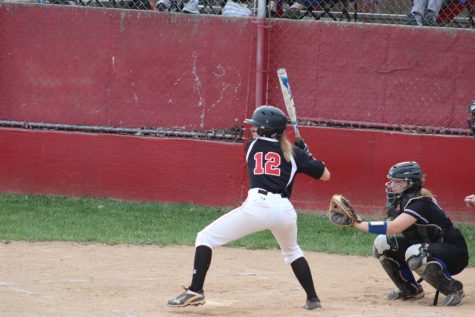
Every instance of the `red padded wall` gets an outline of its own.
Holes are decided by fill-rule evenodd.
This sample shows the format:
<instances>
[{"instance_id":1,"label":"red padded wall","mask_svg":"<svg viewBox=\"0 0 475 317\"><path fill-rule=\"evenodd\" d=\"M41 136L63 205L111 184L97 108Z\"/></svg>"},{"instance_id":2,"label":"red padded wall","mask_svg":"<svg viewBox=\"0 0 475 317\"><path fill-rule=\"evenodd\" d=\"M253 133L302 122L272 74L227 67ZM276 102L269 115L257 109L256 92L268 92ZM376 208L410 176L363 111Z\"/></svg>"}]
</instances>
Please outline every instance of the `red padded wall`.
<instances>
[{"instance_id":1,"label":"red padded wall","mask_svg":"<svg viewBox=\"0 0 475 317\"><path fill-rule=\"evenodd\" d=\"M214 129L239 125L254 107L255 27L251 19L196 16L127 10L106 10L33 5L0 4L0 120L135 127L163 127L187 130ZM279 65L289 68L294 95L309 97L298 104L298 114L303 118L314 118L343 109L337 120L383 120L395 113L380 111L382 106L389 111L429 97L432 83L443 91L433 102L414 106L425 115L411 116L425 123L429 114L442 125L460 125L466 118L466 103L473 98L474 76L474 32L372 25L274 21L270 30L269 53L269 101L283 107L273 68ZM0 129L0 191L79 195L137 200L192 202L200 204L234 206L243 200L247 186L242 144L163 138ZM326 162L332 174L331 182L314 182L303 176L298 176L293 201L297 207L312 210L326 210L331 193L346 194L364 212L383 212L385 173L391 165L401 160L418 160L427 176L427 184L448 212L460 218L473 216L475 210L464 207L463 198L474 191L475 143L472 137L452 137L316 127L302 128L302 134L316 156ZM288 40L279 42L278 51L273 34L281 32ZM402 116L396 118L400 124L406 123Z\"/></svg>"},{"instance_id":2,"label":"red padded wall","mask_svg":"<svg viewBox=\"0 0 475 317\"><path fill-rule=\"evenodd\" d=\"M111 135L71 133L6 129L0 129L0 191L102 197L135 200L190 202L211 205L236 205L242 196L243 178L242 170L244 165L242 144L176 139L162 139Z\"/></svg>"},{"instance_id":3,"label":"red padded wall","mask_svg":"<svg viewBox=\"0 0 475 317\"><path fill-rule=\"evenodd\" d=\"M172 139L162 139L138 137L5 129L0 129L0 191L102 197L136 200L187 202L218 206L234 206L243 201L248 187L248 179L245 174L244 149L243 144ZM382 214L385 200L384 185L389 167L396 162L407 160L418 160L427 178L426 186L436 194L439 201L449 214L456 219L475 220L475 210L464 207L463 198L472 191L475 163L475 141L468 137L445 137L326 128L304 128L302 130L315 157L325 161L332 175L330 182L318 182L304 175L298 175L292 201L296 207L308 210L325 210L328 206L330 196L335 193L344 193L361 212Z\"/></svg>"},{"instance_id":4,"label":"red padded wall","mask_svg":"<svg viewBox=\"0 0 475 317\"><path fill-rule=\"evenodd\" d=\"M386 176L390 167L397 162L412 160L416 161L420 164L426 179L425 186L435 194L438 201L447 212L453 217L460 220L464 219L475 220L475 208L470 209L464 204L463 200L468 194L475 193L474 183L475 169L475 141L474 137L458 136L442 136L381 132L365 130L322 128L303 128L301 133L306 136L314 156L325 161L331 173L331 179L329 183L314 184L308 178L296 183L296 192L300 194L295 197L295 203L303 208L315 206L312 197L317 197L317 205L321 208L327 208L328 197L335 193L341 193L348 197L356 206L360 210L370 213L384 214Z\"/></svg>"}]
</instances>

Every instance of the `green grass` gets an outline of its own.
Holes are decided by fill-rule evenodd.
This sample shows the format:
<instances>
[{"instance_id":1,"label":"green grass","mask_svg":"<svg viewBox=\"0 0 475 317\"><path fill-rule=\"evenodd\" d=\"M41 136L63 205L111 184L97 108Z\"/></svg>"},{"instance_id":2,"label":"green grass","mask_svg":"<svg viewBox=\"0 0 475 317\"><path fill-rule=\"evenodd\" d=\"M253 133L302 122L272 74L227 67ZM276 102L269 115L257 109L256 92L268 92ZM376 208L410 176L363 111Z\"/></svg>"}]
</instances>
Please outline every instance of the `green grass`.
<instances>
[{"instance_id":1,"label":"green grass","mask_svg":"<svg viewBox=\"0 0 475 317\"><path fill-rule=\"evenodd\" d=\"M217 218L230 210L229 208L212 208L194 205L132 202L98 199L49 196L0 194L0 240L53 241L71 241L87 243L96 242L110 244L124 243L131 244L186 245L194 245L196 233ZM362 232L352 228L343 229L330 225L326 217L319 214L299 213L299 243L304 250L332 253L371 256L374 235ZM228 245L232 247L243 247L251 249L265 249L278 247L270 232L266 231L248 236ZM470 257L470 265L475 267L475 225L455 224L463 232L469 246Z\"/></svg>"}]
</instances>

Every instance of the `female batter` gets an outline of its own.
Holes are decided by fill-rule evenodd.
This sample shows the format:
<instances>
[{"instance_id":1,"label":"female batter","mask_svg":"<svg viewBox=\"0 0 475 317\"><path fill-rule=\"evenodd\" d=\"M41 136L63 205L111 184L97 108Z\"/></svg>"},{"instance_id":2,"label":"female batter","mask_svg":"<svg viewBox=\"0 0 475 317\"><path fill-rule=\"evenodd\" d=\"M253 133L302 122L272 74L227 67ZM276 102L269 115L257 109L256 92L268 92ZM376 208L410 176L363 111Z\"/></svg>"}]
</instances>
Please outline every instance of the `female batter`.
<instances>
[{"instance_id":1,"label":"female batter","mask_svg":"<svg viewBox=\"0 0 475 317\"><path fill-rule=\"evenodd\" d=\"M174 307L184 307L190 305L200 305L206 303L203 288L206 275L211 262L213 249L253 233L267 229L271 231L278 243L286 263L290 264L295 275L306 293L307 297L303 308L311 310L321 307L320 302L314 287L311 271L302 251L297 242L297 215L293 206L289 200L295 175L299 173L304 173L316 179L326 181L330 179L330 174L323 162L313 158L303 141L297 142L295 147L290 143L285 133L287 118L281 110L272 106L261 106L256 109L251 119L246 119L245 123L252 126L251 130L253 139L246 146L246 158L248 174L250 179L250 187L247 198L241 206L220 217L197 234L193 273L191 285L181 294L174 299L168 301L168 305Z\"/></svg>"}]
</instances>

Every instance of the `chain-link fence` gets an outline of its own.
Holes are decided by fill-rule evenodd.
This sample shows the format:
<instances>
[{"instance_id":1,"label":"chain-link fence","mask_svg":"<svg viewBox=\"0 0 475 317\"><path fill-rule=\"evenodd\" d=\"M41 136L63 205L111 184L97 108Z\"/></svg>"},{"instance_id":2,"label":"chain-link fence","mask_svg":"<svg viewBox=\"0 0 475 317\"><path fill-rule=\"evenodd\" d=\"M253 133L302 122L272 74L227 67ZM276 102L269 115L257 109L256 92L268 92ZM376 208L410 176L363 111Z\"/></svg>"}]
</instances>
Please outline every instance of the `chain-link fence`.
<instances>
[{"instance_id":1,"label":"chain-link fence","mask_svg":"<svg viewBox=\"0 0 475 317\"><path fill-rule=\"evenodd\" d=\"M475 0L333 0L276 0L268 2L267 18L277 18L360 22L365 23L404 24L418 26L437 26L442 27L475 28ZM111 8L117 8L195 14L211 14L233 16L254 16L257 12L257 1L248 0L124 0L2 0L1 2L26 2L44 4L83 6Z\"/></svg>"},{"instance_id":2,"label":"chain-link fence","mask_svg":"<svg viewBox=\"0 0 475 317\"><path fill-rule=\"evenodd\" d=\"M258 24L262 19L235 19L146 11L89 9L78 5L96 6L105 4L97 0L93 2L74 2L75 6L51 5L9 5L16 10L4 10L0 47L0 85L4 90L0 97L0 126L37 129L48 129L158 136L176 136L239 141L242 137L242 119L257 104L252 101L260 91L263 95L262 102L284 107L275 69L287 67L300 118L302 125L323 125L468 135L467 104L473 101L473 73L474 31L404 26L371 25L345 22L314 23L316 11L305 11L305 19L296 21L280 18L268 18L260 28ZM257 65L256 29L266 31L261 65ZM283 16L292 5L276 6L276 14ZM265 77L261 87L257 88L258 79L256 73ZM217 8L200 6L201 13ZM41 36L36 35L39 23L43 23ZM319 19L332 19L338 16L326 14ZM16 16L15 23L6 23L10 16ZM113 6L120 3L111 1L108 5ZM365 8L358 2L356 8ZM348 13L354 18L354 11Z\"/></svg>"},{"instance_id":3,"label":"chain-link fence","mask_svg":"<svg viewBox=\"0 0 475 317\"><path fill-rule=\"evenodd\" d=\"M242 124L253 87L251 74L255 72L253 47L255 24L252 19L224 19L218 16L194 16L182 14L162 14L146 11L75 7L71 6L0 3L0 127L122 134L144 136L175 137L240 141L242 134ZM219 39L227 39L231 33L232 40L242 44L232 46L220 44Z\"/></svg>"},{"instance_id":4,"label":"chain-link fence","mask_svg":"<svg viewBox=\"0 0 475 317\"><path fill-rule=\"evenodd\" d=\"M319 125L335 127L355 127L421 133L467 134L467 108L474 98L470 73L475 70L473 60L475 45L473 41L473 31L457 30L455 39L452 30L436 28L420 28L373 25L364 27L350 23L337 28L335 23L310 23L275 19L269 21L268 55L266 68L269 72L266 91L268 102L283 108L284 104L276 72L279 67L286 67L301 125Z\"/></svg>"}]
</instances>

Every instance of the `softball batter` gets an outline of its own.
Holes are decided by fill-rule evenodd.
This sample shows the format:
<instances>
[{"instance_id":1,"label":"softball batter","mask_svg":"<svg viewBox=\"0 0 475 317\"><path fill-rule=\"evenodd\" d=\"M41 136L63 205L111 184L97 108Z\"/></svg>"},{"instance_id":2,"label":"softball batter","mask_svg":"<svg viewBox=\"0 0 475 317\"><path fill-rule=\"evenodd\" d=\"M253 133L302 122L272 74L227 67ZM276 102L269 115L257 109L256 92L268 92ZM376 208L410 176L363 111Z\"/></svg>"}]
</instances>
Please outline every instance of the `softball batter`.
<instances>
[{"instance_id":1,"label":"softball batter","mask_svg":"<svg viewBox=\"0 0 475 317\"><path fill-rule=\"evenodd\" d=\"M220 217L197 234L193 273L191 284L184 292L175 298L168 301L168 305L174 307L184 307L190 305L200 305L205 303L205 299L203 287L206 275L211 262L213 249L253 233L267 229L271 231L279 245L286 263L290 264L295 275L306 293L307 297L303 308L311 310L321 307L320 301L314 287L311 271L302 251L297 242L297 214L289 199L291 195L294 178L297 173L304 173L316 179L326 181L330 179L330 174L323 162L313 158L304 142L300 140L295 147L290 143L285 133L287 122L286 115L279 109L272 106L261 106L256 109L251 119L245 119L245 123L251 125L252 139L246 146L246 158L248 174L250 179L250 187L247 198L241 206Z\"/></svg>"}]
</instances>

